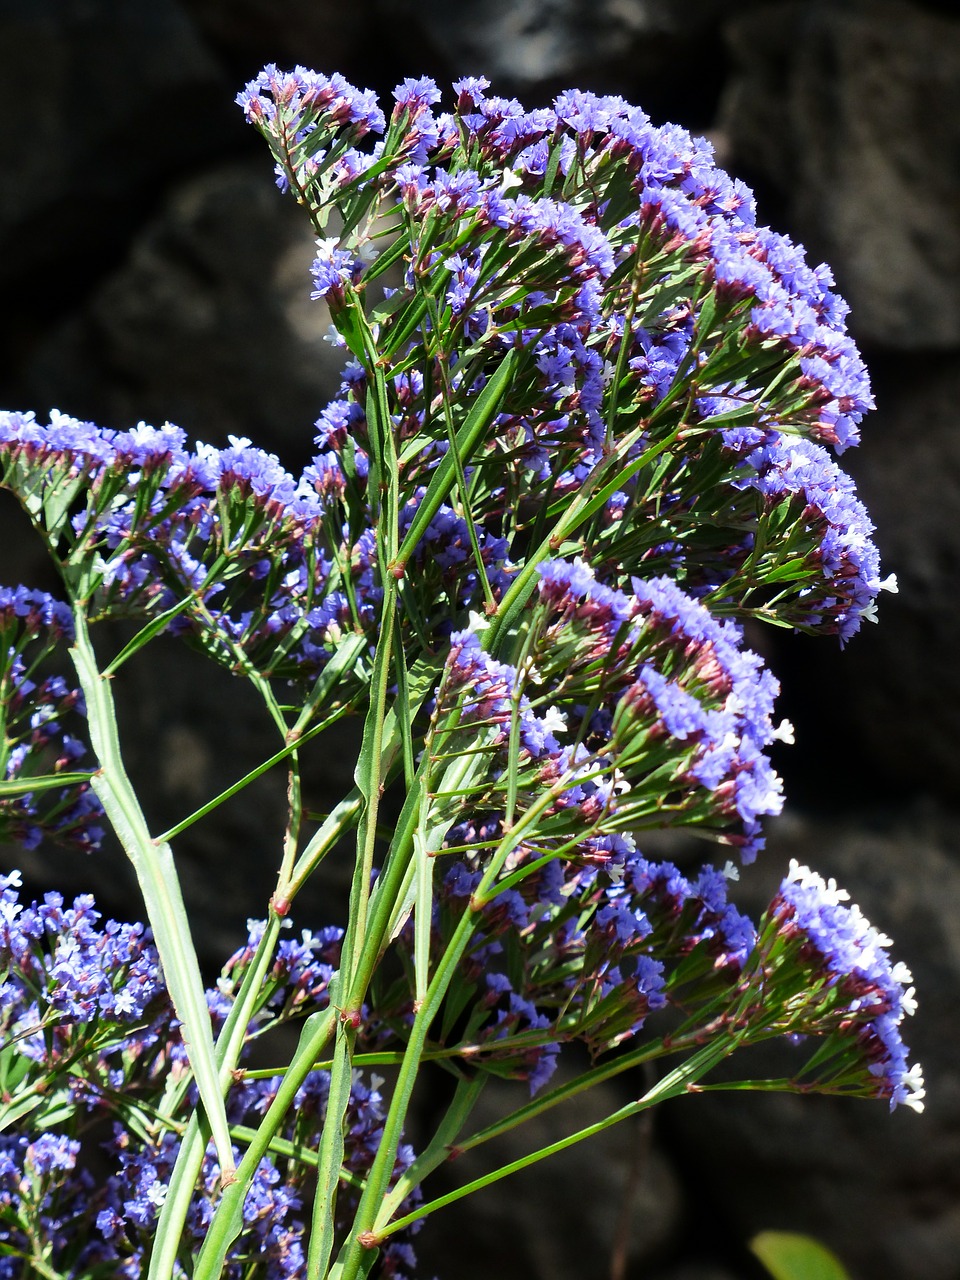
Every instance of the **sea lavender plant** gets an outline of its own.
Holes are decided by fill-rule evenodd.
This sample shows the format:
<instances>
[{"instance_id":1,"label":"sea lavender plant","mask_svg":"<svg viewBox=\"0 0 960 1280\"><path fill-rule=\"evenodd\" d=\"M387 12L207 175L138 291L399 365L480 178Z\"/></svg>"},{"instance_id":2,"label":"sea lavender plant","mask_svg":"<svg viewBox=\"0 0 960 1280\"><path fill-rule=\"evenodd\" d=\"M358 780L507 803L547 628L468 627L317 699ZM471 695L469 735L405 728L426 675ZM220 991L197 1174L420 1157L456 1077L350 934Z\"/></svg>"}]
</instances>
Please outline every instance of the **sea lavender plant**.
<instances>
[{"instance_id":1,"label":"sea lavender plant","mask_svg":"<svg viewBox=\"0 0 960 1280\"><path fill-rule=\"evenodd\" d=\"M751 192L715 167L708 145L620 100L571 91L532 113L475 77L457 82L450 113L428 78L398 85L391 114L340 77L267 67L238 98L318 237L312 295L327 304L344 361L340 390L316 421L317 455L298 478L246 439L191 448L175 426L111 431L61 415L0 414L0 483L18 496L60 573L64 602L19 587L0 592L0 824L28 852L44 837L98 850L107 827L137 870L149 925L102 924L90 897L22 904L16 873L1 880L0 1275L65 1277L355 1277L415 1275L412 1234L433 1210L691 1087L721 1087L710 1072L745 1046L779 1039L793 1064L785 1078L721 1085L847 1094L922 1108L923 1086L899 1033L915 1002L909 973L836 885L795 864L756 926L727 896L735 865L682 869L642 852L649 831L685 828L752 862L783 793L767 752L793 733L774 717L777 682L743 640L760 622L849 639L873 612L882 581L868 517L833 455L854 444L872 395L830 275L787 239L757 225ZM163 632L176 635L254 686L279 742L264 764L161 834L150 830L126 771L114 708L126 661ZM285 764L289 813L273 898L213 987L203 986L171 844L257 775ZM656 1082L608 1117L437 1198L428 1181L441 1164L641 1064ZM303 804L300 763L311 739L348 714L364 721L354 787L317 823ZM286 933L299 892L353 831L356 849L346 928ZM403 1137L419 1075L432 1063L449 1074L448 1105L416 1153ZM487 1080L525 1080L530 1098L474 1133L469 1118ZM91 628L122 619L133 637L108 657L93 648ZM300 1039L285 1056L278 1028L293 1025ZM392 832L382 820L385 795L397 798ZM571 1075L554 1085L556 1062L570 1057Z\"/></svg>"}]
</instances>

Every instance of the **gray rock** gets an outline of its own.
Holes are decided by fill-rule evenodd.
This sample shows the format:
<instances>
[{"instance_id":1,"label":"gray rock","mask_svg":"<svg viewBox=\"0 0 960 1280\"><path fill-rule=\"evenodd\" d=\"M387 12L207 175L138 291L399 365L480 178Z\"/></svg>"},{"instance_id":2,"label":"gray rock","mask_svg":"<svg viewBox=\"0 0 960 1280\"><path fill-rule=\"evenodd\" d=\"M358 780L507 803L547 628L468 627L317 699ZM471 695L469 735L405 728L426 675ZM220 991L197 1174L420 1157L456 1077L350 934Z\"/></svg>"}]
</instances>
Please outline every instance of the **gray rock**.
<instances>
[{"instance_id":1,"label":"gray rock","mask_svg":"<svg viewBox=\"0 0 960 1280\"><path fill-rule=\"evenodd\" d=\"M960 1243L960 1027L956 1015L960 970L960 868L955 857L956 819L950 812L931 810L853 817L843 824L799 816L774 826L768 854L756 869L744 874L742 885L755 911L769 898L790 855L837 879L876 927L894 937L893 955L911 965L921 1007L904 1031L914 1059L923 1063L929 1097L922 1116L903 1108L891 1115L882 1103L784 1095L721 1093L682 1100L670 1106L670 1125L688 1160L697 1162L718 1212L747 1239L762 1229L801 1230L816 1236L836 1252L853 1274L880 1280L954 1280Z\"/></svg>"},{"instance_id":2,"label":"gray rock","mask_svg":"<svg viewBox=\"0 0 960 1280\"><path fill-rule=\"evenodd\" d=\"M254 74L263 62L272 61L281 66L309 65L328 72L334 69L343 70L345 61L370 63L378 61L379 51L371 46L371 32L380 29L386 41L380 6L373 0L353 0L352 4L320 3L315 0L287 0L279 7L274 0L183 0L184 6L206 38L236 59L240 58L250 74Z\"/></svg>"},{"instance_id":3,"label":"gray rock","mask_svg":"<svg viewBox=\"0 0 960 1280\"><path fill-rule=\"evenodd\" d=\"M865 445L850 458L850 466L875 524L886 571L897 572L899 592L882 597L878 623L851 647L853 662L841 696L848 700L850 719L859 726L863 756L889 782L938 796L949 805L960 795L960 672L957 661L958 605L956 589L960 576L960 367L954 356L901 361L896 369L877 364L878 412L867 428Z\"/></svg>"},{"instance_id":4,"label":"gray rock","mask_svg":"<svg viewBox=\"0 0 960 1280\"><path fill-rule=\"evenodd\" d=\"M130 5L121 0L33 0L0 6L0 46L3 50L7 124L0 139L0 164L5 178L0 190L0 283L33 293L39 279L50 284L44 314L62 306L89 277L94 264L116 252L116 244L136 221L139 200L174 173L185 171L240 132L229 85L175 0L153 0L147 5Z\"/></svg>"},{"instance_id":5,"label":"gray rock","mask_svg":"<svg viewBox=\"0 0 960 1280\"><path fill-rule=\"evenodd\" d=\"M709 1264L688 1263L664 1272L659 1272L650 1280L742 1280L741 1276L723 1268Z\"/></svg>"},{"instance_id":6,"label":"gray rock","mask_svg":"<svg viewBox=\"0 0 960 1280\"><path fill-rule=\"evenodd\" d=\"M64 410L109 425L126 426L139 420L177 422L193 437L221 443L228 433L251 437L261 448L286 449L289 466L300 465L310 457L315 418L335 388L344 355L322 339L331 322L324 306L310 301L313 232L304 213L275 189L266 146L261 160L218 167L178 188L154 221L139 235L126 262L99 288L86 307L50 335L37 352L26 378L35 400L42 395Z\"/></svg>"},{"instance_id":7,"label":"gray rock","mask_svg":"<svg viewBox=\"0 0 960 1280\"><path fill-rule=\"evenodd\" d=\"M623 93L650 110L673 112L687 108L686 118L704 111L703 103L718 82L720 64L716 57L716 29L729 7L716 0L693 0L679 8L668 0L471 0L453 7L443 0L391 0L389 11L407 31L420 31L423 45L455 75L484 74L493 82L496 91L535 95L541 99L558 89L576 84L594 91Z\"/></svg>"},{"instance_id":8,"label":"gray rock","mask_svg":"<svg viewBox=\"0 0 960 1280\"><path fill-rule=\"evenodd\" d=\"M840 287L853 308L852 322L859 338L909 349L955 347L960 341L960 179L956 167L943 162L960 147L960 20L924 12L901 0L852 0L844 4L790 2L761 6L731 21L727 33L736 68L727 88L721 114L737 166L773 185L785 204L787 222L812 252L835 266Z\"/></svg>"}]
</instances>

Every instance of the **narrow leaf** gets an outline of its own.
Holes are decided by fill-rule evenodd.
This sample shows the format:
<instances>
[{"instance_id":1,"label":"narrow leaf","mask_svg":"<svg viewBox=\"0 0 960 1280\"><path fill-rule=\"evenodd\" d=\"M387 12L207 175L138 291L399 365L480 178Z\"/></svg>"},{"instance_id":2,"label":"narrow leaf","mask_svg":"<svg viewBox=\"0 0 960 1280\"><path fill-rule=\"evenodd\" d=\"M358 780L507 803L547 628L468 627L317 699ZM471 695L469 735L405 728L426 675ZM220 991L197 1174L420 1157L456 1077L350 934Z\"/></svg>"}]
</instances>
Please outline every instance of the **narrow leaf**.
<instances>
[{"instance_id":1,"label":"narrow leaf","mask_svg":"<svg viewBox=\"0 0 960 1280\"><path fill-rule=\"evenodd\" d=\"M72 655L85 698L92 745L101 767L91 783L116 834L136 872L173 1005L182 1026L182 1034L217 1151L223 1178L231 1178L234 1171L232 1148L215 1057L210 1016L171 847L153 840L136 796L123 767L110 684L98 670L81 608L74 609L76 634Z\"/></svg>"},{"instance_id":2,"label":"narrow leaf","mask_svg":"<svg viewBox=\"0 0 960 1280\"><path fill-rule=\"evenodd\" d=\"M758 1234L750 1243L750 1249L776 1280L850 1280L849 1275L836 1256L817 1241L805 1235L794 1233L769 1231Z\"/></svg>"},{"instance_id":3,"label":"narrow leaf","mask_svg":"<svg viewBox=\"0 0 960 1280\"><path fill-rule=\"evenodd\" d=\"M31 776L22 775L11 779L0 781L0 800L60 787L65 787L91 781L90 772L66 772L65 773Z\"/></svg>"},{"instance_id":4,"label":"narrow leaf","mask_svg":"<svg viewBox=\"0 0 960 1280\"><path fill-rule=\"evenodd\" d=\"M484 387L456 436L456 449L449 449L433 472L422 501L401 545L397 559L401 565L405 564L456 481L456 459L467 462L483 432L498 411L512 379L518 359L517 350L511 349Z\"/></svg>"}]
</instances>

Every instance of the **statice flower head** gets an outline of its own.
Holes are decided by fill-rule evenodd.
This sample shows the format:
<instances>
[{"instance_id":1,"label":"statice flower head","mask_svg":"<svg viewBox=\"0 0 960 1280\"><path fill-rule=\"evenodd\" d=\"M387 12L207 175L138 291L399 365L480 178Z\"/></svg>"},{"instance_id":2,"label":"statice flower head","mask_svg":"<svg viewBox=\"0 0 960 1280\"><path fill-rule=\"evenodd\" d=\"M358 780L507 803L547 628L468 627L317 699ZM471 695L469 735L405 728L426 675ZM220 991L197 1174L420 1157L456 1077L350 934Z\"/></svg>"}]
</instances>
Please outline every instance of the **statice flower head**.
<instances>
[{"instance_id":1,"label":"statice flower head","mask_svg":"<svg viewBox=\"0 0 960 1280\"><path fill-rule=\"evenodd\" d=\"M89 895L77 898L71 909L54 893L26 908L19 900L19 873L0 877L0 978L4 1012L0 1034L7 1048L12 1130L0 1137L0 1240L16 1247L39 1236L49 1244L51 1262L67 1275L76 1266L136 1277L149 1253L179 1147L179 1132L156 1122L158 1102L166 1097L167 1117L183 1128L197 1102L195 1087L183 1088L186 1058L150 934L139 924L102 923ZM253 1262L265 1276L286 1280L302 1275L305 1255L304 1202L311 1193L309 1164L265 1158L258 1166L244 1206L242 1230L229 1251L226 1275L241 1275ZM338 961L342 930L330 928L281 939L247 1034L249 1044L288 1019L326 1006L329 980ZM354 1072L346 1115L345 1166L360 1180L368 1173L381 1139L387 1109L380 1080ZM329 1074L324 1069L309 1073L279 1137L283 1143L317 1147L326 1114ZM203 1243L220 1191L220 1166L211 1143L188 1211L186 1240L195 1251ZM247 1076L241 1069L227 1099L231 1123L256 1125L277 1093L280 1077ZM207 994L215 1023L228 1013L264 929L263 922L251 922L247 941L228 964L218 986ZM59 1130L91 1112L114 1119L113 1136L103 1147L113 1170L99 1187L85 1167L103 1138L102 1127L81 1126L81 1138ZM356 1206L356 1195L345 1187L339 1210L344 1228ZM411 1147L401 1146L393 1180L415 1159ZM406 1232L397 1238L397 1265L412 1257ZM11 1052L27 1065L25 1071L10 1069ZM37 1123L51 1129L36 1136Z\"/></svg>"},{"instance_id":2,"label":"statice flower head","mask_svg":"<svg viewBox=\"0 0 960 1280\"><path fill-rule=\"evenodd\" d=\"M276 157L277 181L281 189L302 192L309 184L322 183L337 189L348 187L361 176L364 168L355 144L371 134L383 133L386 121L373 92L352 87L339 73L329 76L299 66L287 73L270 64L246 86L236 99L247 119L261 131ZM348 155L354 158L345 168L343 162Z\"/></svg>"},{"instance_id":3,"label":"statice flower head","mask_svg":"<svg viewBox=\"0 0 960 1280\"><path fill-rule=\"evenodd\" d=\"M88 616L149 618L169 611L168 627L234 671L260 669L269 674L310 679L328 662L344 634L365 616L363 602L349 602L329 591L331 560L345 554L340 524L342 491L292 476L274 456L235 436L221 450L200 443L190 452L179 429L139 427L126 434L72 423L67 436L81 435L87 451L65 439L60 415L44 426L21 415L8 415L7 446L0 441L0 464L8 460L7 481L27 507L64 572L71 580L82 566L88 593ZM23 450L43 459L43 470L32 469L24 482ZM72 506L64 500L65 484L77 500Z\"/></svg>"},{"instance_id":4,"label":"statice flower head","mask_svg":"<svg viewBox=\"0 0 960 1280\"><path fill-rule=\"evenodd\" d=\"M768 1006L778 1012L776 994L780 986L787 993L781 1015L792 1031L828 1038L833 1050L828 1078L834 1090L888 1099L891 1109L902 1104L918 1111L923 1110L924 1089L921 1069L909 1065L908 1050L901 1037L902 1021L916 1010L912 977L906 965L889 960L890 940L876 930L833 880L827 880L794 860L762 922L756 960L756 980L774 984ZM804 992L797 994L797 974L804 974Z\"/></svg>"},{"instance_id":5,"label":"statice flower head","mask_svg":"<svg viewBox=\"0 0 960 1280\"><path fill-rule=\"evenodd\" d=\"M0 724L4 781L20 785L0 800L0 833L28 848L35 848L44 837L87 851L97 849L102 838L102 809L85 781L74 781L63 786L55 785L56 774L83 774L82 762L85 756L83 696L50 668L57 660L66 661L65 647L73 640L73 622L70 608L46 593L19 588L0 588ZM34 790L29 780L37 779Z\"/></svg>"},{"instance_id":6,"label":"statice flower head","mask_svg":"<svg viewBox=\"0 0 960 1280\"><path fill-rule=\"evenodd\" d=\"M731 622L720 621L668 578L633 579L631 595L602 583L584 561L548 561L539 566L542 638L535 651L542 673L558 681L552 697L562 707L570 701L572 713L582 719L581 742L619 770L623 794L606 802L622 821L645 824L648 791L641 770L655 769L663 787L679 799L672 820L727 830L722 838L738 845L746 862L762 847L761 819L781 811L782 787L765 754L776 733L771 718L778 685L757 656L743 647L741 630Z\"/></svg>"},{"instance_id":7,"label":"statice flower head","mask_svg":"<svg viewBox=\"0 0 960 1280\"><path fill-rule=\"evenodd\" d=\"M71 1257L76 1255L77 1243L72 1230L73 1224L88 1212L93 1181L89 1173L76 1168L81 1143L62 1134L42 1133L29 1135L0 1133L0 1254L6 1255L0 1262L0 1274L11 1279L25 1273L22 1263L32 1256L38 1239L44 1241L45 1257L68 1266Z\"/></svg>"},{"instance_id":8,"label":"statice flower head","mask_svg":"<svg viewBox=\"0 0 960 1280\"><path fill-rule=\"evenodd\" d=\"M802 248L758 225L751 192L716 167L710 145L671 125L659 126L624 99L567 91L548 109L529 112L517 101L489 95L482 77L457 81L453 116L434 115L439 93L432 81L410 79L396 88L395 131L359 197L307 182L307 205L341 204L352 231L342 240L323 239L317 290L339 307L344 290L380 276L361 248L399 199L407 265L402 286L387 289L389 306L375 309L374 330L394 369L421 368L427 377L412 399L386 369L387 410L406 441L402 507L426 484L447 446L425 388L446 386L452 411L463 420L506 353L524 349L512 390L499 405L473 463L486 481L473 487L476 525L504 541L507 562L520 560L530 512L546 493L574 494L622 448L627 461L670 449L661 463L630 472L594 545L623 587L632 573L674 572L695 594L716 596L726 610L848 636L873 612L876 554L867 534L860 585L854 590L834 565L865 530L851 503L836 505L827 519L809 525L799 504L787 510L747 482L742 448L724 454L733 434L772 449L806 437L842 449L856 442L859 421L873 403L862 362L845 330L846 309L826 268L808 265ZM364 483L370 444L363 408L370 370L354 336L361 365L352 400L350 441L337 434L310 473L316 492L343 494ZM809 550L798 570L769 593L754 582L757 546L765 550L786 513ZM416 336L409 336L425 290L436 296ZM642 314L632 314L632 276L644 280ZM472 350L469 384L460 385L463 347ZM439 325L427 363L417 343ZM698 508L711 511L706 527L690 517ZM424 582L419 607L431 598L432 584ZM455 608L476 607L460 593Z\"/></svg>"},{"instance_id":9,"label":"statice flower head","mask_svg":"<svg viewBox=\"0 0 960 1280\"><path fill-rule=\"evenodd\" d=\"M843 643L858 631L863 618L874 620L877 596L885 584L881 577L878 551L871 537L874 527L849 476L840 470L823 448L802 439L776 438L747 452L733 483L740 490L757 490L780 515L791 501L802 514L810 566L818 572L799 603L803 624L836 631Z\"/></svg>"},{"instance_id":10,"label":"statice flower head","mask_svg":"<svg viewBox=\"0 0 960 1280\"><path fill-rule=\"evenodd\" d=\"M19 873L0 878L0 980L3 992L3 1035L14 1035L20 1051L50 1068L88 1042L122 1042L135 1028L168 1011L158 957L148 930L138 924L130 925L108 920L102 925L91 895L79 895L68 908L58 893L47 893L42 903L22 904L18 895Z\"/></svg>"}]
</instances>

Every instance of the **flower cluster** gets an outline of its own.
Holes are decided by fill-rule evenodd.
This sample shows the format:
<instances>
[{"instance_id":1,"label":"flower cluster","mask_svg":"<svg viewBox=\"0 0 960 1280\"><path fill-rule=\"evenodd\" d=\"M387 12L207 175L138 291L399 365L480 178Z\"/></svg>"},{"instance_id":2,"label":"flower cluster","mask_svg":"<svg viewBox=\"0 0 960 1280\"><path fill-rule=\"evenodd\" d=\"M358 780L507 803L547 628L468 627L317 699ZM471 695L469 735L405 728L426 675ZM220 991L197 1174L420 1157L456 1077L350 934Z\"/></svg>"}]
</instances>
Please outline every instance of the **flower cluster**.
<instances>
[{"instance_id":1,"label":"flower cluster","mask_svg":"<svg viewBox=\"0 0 960 1280\"><path fill-rule=\"evenodd\" d=\"M437 815L446 814L446 835L437 853L446 868L438 894L433 931L438 956L466 909L480 907L479 924L450 998L456 1008L471 1005L460 988L473 988L475 1009L462 1050L497 1071L523 1074L536 1089L550 1076L562 1042L580 1038L597 1054L634 1038L671 992L671 960L684 956L684 982L699 978L698 999L735 978L753 947L754 928L727 902L725 877L706 868L694 884L673 867L653 865L638 852L633 834L646 826L687 825L709 829L740 848L745 862L760 848L759 819L781 807L780 785L764 753L775 735L770 717L777 686L732 623L720 622L668 580L634 581L632 595L601 584L583 562L555 560L540 564L539 606L531 612L522 665L507 664L486 653L476 630L453 635L426 751L435 765L427 775ZM471 817L462 817L466 796Z\"/></svg>"},{"instance_id":2,"label":"flower cluster","mask_svg":"<svg viewBox=\"0 0 960 1280\"><path fill-rule=\"evenodd\" d=\"M170 629L182 633L232 670L264 669L267 674L307 677L322 668L353 619L344 593L330 590L331 556L342 553L338 534L327 552L327 511L308 487L298 485L274 457L237 438L222 450L203 445L187 451L183 432L171 426L116 432L56 414L43 426L30 414L0 413L0 474L37 518L69 584L85 598L92 616L152 617L171 610ZM65 520L64 492L76 498L81 510Z\"/></svg>"},{"instance_id":3,"label":"flower cluster","mask_svg":"<svg viewBox=\"0 0 960 1280\"><path fill-rule=\"evenodd\" d=\"M175 1128L156 1127L156 1103L182 1073L186 1059L150 934L142 925L101 921L90 896L84 894L68 909L56 893L26 907L18 900L19 872L0 878L0 990L2 994L0 1073L14 1130L0 1137L0 1242L10 1260L0 1275L18 1275L35 1239L46 1240L53 1262L66 1274L71 1266L109 1268L112 1275L141 1276L180 1143ZM279 1280L304 1274L302 1202L306 1172L298 1163L265 1158L260 1164L244 1209L244 1230L232 1250L226 1275L240 1277L254 1258L263 1275ZM247 1033L252 1040L283 1021L327 1007L327 986L338 962L342 931L332 928L281 942ZM378 1080L367 1081L357 1073L347 1111L347 1164L359 1179L375 1157L386 1111ZM80 1160L82 1143L59 1129L89 1111L114 1117L113 1138L105 1147L117 1170L99 1187ZM326 1113L328 1073L312 1071L300 1090L283 1139L315 1149ZM218 986L206 993L215 1024L223 1022L264 930L263 922L251 921L248 942L228 962ZM211 1143L190 1212L186 1251L200 1249L216 1201L220 1169ZM256 1124L275 1095L281 1077L242 1077L230 1096L230 1118L234 1125ZM400 1239L390 1247L386 1274L405 1275L413 1260L409 1244ZM406 1145L397 1164L397 1177L414 1157ZM52 1130L31 1138L38 1116ZM193 1089L182 1096L181 1107L197 1106ZM348 1212L352 1198L344 1193L342 1213Z\"/></svg>"},{"instance_id":4,"label":"flower cluster","mask_svg":"<svg viewBox=\"0 0 960 1280\"><path fill-rule=\"evenodd\" d=\"M526 633L527 660L518 668L487 655L475 631L454 634L441 687L440 711L457 705L457 726L445 725L441 742L444 756L458 748L479 759L480 744L461 742L478 725L489 764L482 777L474 767L472 779L486 811L505 793L510 749L518 749L517 806L523 812L549 790L553 803L539 814L538 836L555 831L565 839L638 830L645 826L690 825L708 829L739 848L749 863L762 846L761 819L782 809L781 785L765 753L780 731L773 728L772 711L778 685L757 656L742 647L742 631L730 621L720 621L668 579L633 580L631 594L601 584L583 561L548 560L540 564L539 602Z\"/></svg>"},{"instance_id":5,"label":"flower cluster","mask_svg":"<svg viewBox=\"0 0 960 1280\"><path fill-rule=\"evenodd\" d=\"M725 876L706 867L691 881L672 865L645 859L626 836L593 841L588 855L573 860L555 858L541 861L528 875L512 875L513 887L500 890L481 908L478 928L450 992L451 1006L471 1008L470 1020L452 1046L469 1062L492 1072L526 1079L533 1093L549 1080L563 1044L580 1041L596 1056L633 1043L655 1014L672 1004L687 1011L731 989L754 945L754 926L727 900ZM436 924L438 940L467 907L482 878L474 858L458 860L445 874Z\"/></svg>"},{"instance_id":6,"label":"flower cluster","mask_svg":"<svg viewBox=\"0 0 960 1280\"><path fill-rule=\"evenodd\" d=\"M584 550L615 576L668 570L727 611L784 619L807 629L853 634L882 586L867 525L856 501L794 502L799 491L851 495L850 482L822 450L807 449L803 484L766 485L767 451L786 453L805 436L843 449L858 441L858 424L873 402L863 363L845 328L846 311L827 268L808 266L801 247L757 224L751 192L715 167L709 145L672 126L658 127L624 100L569 91L551 109L528 112L515 100L488 96L484 79L456 83L455 111L436 114L439 91L426 79L398 86L392 121L366 167L323 186L322 201L340 208L352 235L348 246L323 240L317 292L343 311L346 285L363 298L387 268L366 245L386 218L407 264L403 281L374 312L379 347L399 373L385 382L392 420L409 446L403 476L413 500L450 439L435 396L442 389L464 416L507 351L522 352L519 372L473 459L472 510L479 526L507 541L509 561L528 537L533 510L603 476L613 440L629 471ZM359 365L345 382L334 412L350 429L350 443L323 428L322 485L339 489L364 476L370 441L367 359L344 314L338 321ZM779 565L777 592L763 591L772 567L765 563L770 525L805 538L804 554ZM273 114L256 118L276 153L289 155ZM708 524L691 520L691 511L710 508ZM344 111L344 130L353 130L355 109Z\"/></svg>"},{"instance_id":7,"label":"flower cluster","mask_svg":"<svg viewBox=\"0 0 960 1280\"><path fill-rule=\"evenodd\" d=\"M900 1103L921 1112L925 1093L920 1066L908 1066L908 1051L901 1037L901 1023L917 1009L911 973L904 963L891 963L887 951L892 942L871 926L845 890L792 860L789 871L762 922L755 966L761 978L785 989L782 1020L815 1023L815 1034L833 1039L832 1085L836 1090L889 1099L891 1110ZM798 974L804 984L798 991Z\"/></svg>"},{"instance_id":8,"label":"flower cluster","mask_svg":"<svg viewBox=\"0 0 960 1280\"><path fill-rule=\"evenodd\" d=\"M0 970L3 974L3 1014L6 1033L17 1036L23 1051L40 1058L52 1053L63 1056L77 1029L101 1022L131 1026L141 1022L150 1006L163 990L156 953L142 925L122 925L110 920L102 930L97 927L100 918L90 895L82 895L66 908L61 895L48 892L42 904L23 908L18 899L19 872L1 877L3 914L0 938Z\"/></svg>"},{"instance_id":9,"label":"flower cluster","mask_svg":"<svg viewBox=\"0 0 960 1280\"><path fill-rule=\"evenodd\" d=\"M145 929L101 921L89 897L22 906L15 876L0 879L0 1092L11 1108L0 1164L0 1278L43 1258L44 1274L141 1276L159 1235L179 1251L164 1275L209 1265L227 1277L299 1278L316 1246L344 1280L372 1274L405 1276L415 1263L405 1235L422 1178L453 1150L485 1072L545 1087L566 1044L580 1043L603 1076L664 1055L692 1053L689 1082L745 1042L813 1036L819 1048L787 1087L878 1096L920 1109L924 1091L899 1034L914 999L909 974L837 888L795 865L756 930L727 895L736 868L689 870L648 858L638 846L649 830L685 826L753 861L783 796L768 750L792 730L773 721L778 684L743 639L752 618L849 639L873 612L882 581L869 518L833 455L855 443L872 394L829 271L757 221L751 192L715 167L709 145L619 99L569 91L535 112L466 77L448 114L431 79L404 80L390 112L339 76L268 66L237 100L273 150L280 186L305 207L318 237L312 279L346 359L338 392L316 420L316 455L298 477L246 439L191 447L176 426L111 431L58 414L0 413L0 484L14 491L51 551L72 608L24 588L0 592L0 824L28 848L46 833L92 848L100 837L75 717L83 700L52 667L57 647L72 642L95 743L111 744L117 727L105 675L166 628L255 684L283 737L290 813L271 921L256 923L204 1000L186 923L160 903L155 881L173 873L143 824L116 831L139 866L162 957ZM356 785L307 840L299 754L309 733L351 709L367 714ZM279 925L308 875L353 824L359 831L348 927L283 935ZM448 1114L418 1160L401 1135L422 1057L439 1058L458 1080ZM250 1068L249 1045L302 1018L305 1031L288 1071ZM110 616L138 621L136 637L101 673L85 625ZM114 1121L110 1176L98 1187L86 1171L89 1119ZM97 787L131 815L136 802L115 750L103 750ZM380 801L402 782L407 792L389 836ZM202 1105L214 1140L205 1152L189 1117ZM311 1236L307 1200L317 1185L322 1226ZM364 1067L398 1068L393 1093Z\"/></svg>"},{"instance_id":10,"label":"flower cluster","mask_svg":"<svg viewBox=\"0 0 960 1280\"><path fill-rule=\"evenodd\" d=\"M87 750L82 738L83 699L79 691L70 687L62 676L48 670L53 655L73 640L73 621L69 607L45 593L0 586L0 777L9 784L18 784L0 798L0 834L32 850L45 836L88 851L98 847L103 834L100 822L102 811L86 780L59 786L57 775L83 772L80 764Z\"/></svg>"}]
</instances>

